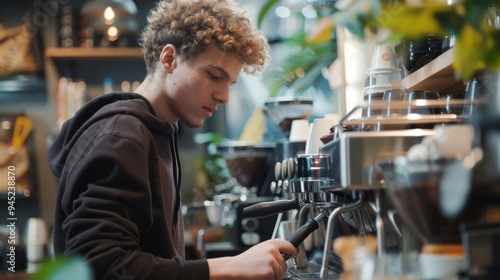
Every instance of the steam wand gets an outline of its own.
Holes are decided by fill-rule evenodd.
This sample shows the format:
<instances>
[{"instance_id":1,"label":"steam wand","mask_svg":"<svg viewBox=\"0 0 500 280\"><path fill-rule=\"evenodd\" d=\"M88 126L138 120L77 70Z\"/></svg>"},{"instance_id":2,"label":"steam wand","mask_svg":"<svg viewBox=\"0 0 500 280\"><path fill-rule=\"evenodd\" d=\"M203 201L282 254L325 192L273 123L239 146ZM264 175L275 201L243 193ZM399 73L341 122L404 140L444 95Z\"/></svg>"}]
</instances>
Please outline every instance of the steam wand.
<instances>
[{"instance_id":1,"label":"steam wand","mask_svg":"<svg viewBox=\"0 0 500 280\"><path fill-rule=\"evenodd\" d=\"M362 191L359 193L359 197L356 202L339 207L334 210L329 217L327 225L326 236L324 247L323 259L320 274L321 279L326 279L328 275L328 268L329 258L332 246L333 232L333 222L340 214L357 209L361 207L365 200L365 195Z\"/></svg>"}]
</instances>

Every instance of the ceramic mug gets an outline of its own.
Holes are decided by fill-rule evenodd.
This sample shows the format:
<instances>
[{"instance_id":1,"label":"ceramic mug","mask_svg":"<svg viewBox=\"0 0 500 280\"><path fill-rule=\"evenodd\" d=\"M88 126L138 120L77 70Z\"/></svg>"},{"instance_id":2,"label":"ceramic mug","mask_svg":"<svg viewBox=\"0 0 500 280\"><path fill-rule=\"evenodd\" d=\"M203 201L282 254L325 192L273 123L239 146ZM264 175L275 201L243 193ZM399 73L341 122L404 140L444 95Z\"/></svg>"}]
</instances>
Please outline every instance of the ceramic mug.
<instances>
[{"instance_id":1,"label":"ceramic mug","mask_svg":"<svg viewBox=\"0 0 500 280\"><path fill-rule=\"evenodd\" d=\"M456 124L450 125L435 126L433 130L435 131L435 135L432 137L432 141L435 145L440 157L461 159L470 154L474 138L474 129L472 125L464 124Z\"/></svg>"}]
</instances>

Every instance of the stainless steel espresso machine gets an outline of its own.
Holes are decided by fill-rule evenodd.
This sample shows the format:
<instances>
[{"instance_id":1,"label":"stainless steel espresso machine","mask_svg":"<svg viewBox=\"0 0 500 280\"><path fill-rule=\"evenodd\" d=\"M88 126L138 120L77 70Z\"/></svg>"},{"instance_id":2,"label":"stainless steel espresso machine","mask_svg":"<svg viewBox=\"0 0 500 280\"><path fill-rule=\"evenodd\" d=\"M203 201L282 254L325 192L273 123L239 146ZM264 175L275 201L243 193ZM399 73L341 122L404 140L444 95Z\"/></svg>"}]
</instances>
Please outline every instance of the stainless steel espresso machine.
<instances>
[{"instance_id":1,"label":"stainless steel espresso machine","mask_svg":"<svg viewBox=\"0 0 500 280\"><path fill-rule=\"evenodd\" d=\"M472 171L481 158L477 153L471 153L461 158L424 157L416 148L428 139L434 139L440 130L434 128L471 124L471 115L449 114L434 109L449 106L464 107L475 103L464 101L450 102L443 100L421 100L388 102L378 101L356 107L328 131L332 137L316 154L300 154L278 162L275 166L275 179L282 181L282 196L280 200L260 203L244 208L247 217L265 217L278 214L287 219L278 219L272 236L277 237L282 222L294 222L296 230L289 236L283 236L298 248L297 258L290 264L286 279L339 279L346 275L345 267L346 261L333 252L334 242L342 235L372 236L376 238L377 249L373 257L379 265L393 252L405 258L410 249L435 248L442 243L432 243L418 235L429 236L429 232L443 235L444 247L449 248L458 242L454 237L459 236L459 228L466 220L459 214L442 217L438 204L432 197L440 197L439 201L455 201L442 198L443 185L451 186L450 195L455 193L454 185L461 185L471 190L475 188L463 171ZM358 118L349 118L357 110L368 110L368 105L372 111L390 108L392 112L408 112L383 116L377 115ZM406 200L394 199L397 187L410 189L419 188L420 184L432 186L423 190L424 196L406 192ZM428 114L407 113L413 108L430 109ZM311 236L315 237L313 248L307 251L305 243ZM357 260L368 260L367 252L359 251ZM471 198L462 190L462 199L469 201L463 205L470 205ZM452 206L459 212L473 213L472 208L466 209ZM397 167L394 163L400 163L403 156L410 164ZM415 216L406 215L409 211L407 206L414 207ZM399 266L399 273L413 273ZM468 184L456 184L456 178L460 178ZM416 273L416 279L430 279ZM371 278L363 278L359 275L356 279L375 279L374 271ZM415 158L408 161L409 150ZM443 230L436 222L448 226ZM435 211L425 213L426 207ZM435 216L429 218L424 215L430 213ZM415 217L428 223L414 220ZM431 231L422 230L427 226ZM421 226L416 229L411 224ZM412 194L417 202L412 201ZM419 257L414 262L422 261ZM434 168L437 162L439 168Z\"/></svg>"},{"instance_id":2,"label":"stainless steel espresso machine","mask_svg":"<svg viewBox=\"0 0 500 280\"><path fill-rule=\"evenodd\" d=\"M344 132L342 128L348 115L335 126L336 134L333 139L320 149L319 154L301 154L277 164L275 168L276 177L285 180L285 194L282 200L278 201L258 204L246 209L246 214L254 216L266 216L277 212L298 211L295 218L289 217L288 221L296 221L298 230L286 238L298 248L298 257L288 273L287 279L340 279L343 270L341 261L337 255L332 252L332 244L334 237L345 235L376 235L378 240L380 251L390 248L400 251L400 234L396 227L381 209L384 199L380 193L383 188L375 170L377 160L403 153L410 147L432 132L424 130L414 131L371 132L359 131ZM308 250L303 243L314 231L313 248ZM387 239L390 244L386 247Z\"/></svg>"}]
</instances>

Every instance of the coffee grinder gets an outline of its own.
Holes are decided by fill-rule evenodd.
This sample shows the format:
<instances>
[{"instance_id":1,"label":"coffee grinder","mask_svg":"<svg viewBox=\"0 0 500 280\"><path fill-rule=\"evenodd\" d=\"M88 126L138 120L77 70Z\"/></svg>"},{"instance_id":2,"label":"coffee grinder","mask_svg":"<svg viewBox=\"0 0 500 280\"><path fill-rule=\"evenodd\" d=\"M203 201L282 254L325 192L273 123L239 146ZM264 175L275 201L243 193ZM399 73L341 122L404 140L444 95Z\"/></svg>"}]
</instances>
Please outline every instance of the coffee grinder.
<instances>
[{"instance_id":1,"label":"coffee grinder","mask_svg":"<svg viewBox=\"0 0 500 280\"><path fill-rule=\"evenodd\" d=\"M300 98L292 96L287 96L283 97L276 97L267 99L263 108L265 115L274 123L279 127L286 137L278 140L276 144L275 157L275 162L281 162L290 158L294 158L296 155L305 153L306 141L290 141L289 137L293 121L303 119L308 120L313 111L313 99L305 98Z\"/></svg>"},{"instance_id":2,"label":"coffee grinder","mask_svg":"<svg viewBox=\"0 0 500 280\"><path fill-rule=\"evenodd\" d=\"M223 211L226 216L230 216L231 223L225 225L225 242L220 242L203 244L197 246L203 255L208 258L235 255L241 253L250 247L258 243L271 238L273 227L276 221L276 217L269 217L261 219L246 217L243 213L243 209L248 206L261 202L272 201L274 197L266 193L269 189L269 181L274 163L274 155L275 143L271 142L264 142L258 143L246 141L225 141L217 145L217 151L225 161L228 169L230 173L237 183L233 186L230 196L230 201L220 205L226 207ZM208 229L198 232L198 243L203 242L203 235Z\"/></svg>"}]
</instances>

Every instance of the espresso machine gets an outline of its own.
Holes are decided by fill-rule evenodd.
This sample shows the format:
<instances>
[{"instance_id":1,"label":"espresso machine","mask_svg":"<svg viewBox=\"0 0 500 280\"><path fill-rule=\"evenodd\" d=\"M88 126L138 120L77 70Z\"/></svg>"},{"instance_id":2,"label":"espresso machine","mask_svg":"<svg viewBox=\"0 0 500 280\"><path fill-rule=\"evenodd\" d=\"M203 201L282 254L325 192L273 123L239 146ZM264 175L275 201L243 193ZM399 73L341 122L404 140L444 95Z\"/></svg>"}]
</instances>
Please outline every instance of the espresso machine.
<instances>
[{"instance_id":1,"label":"espresso machine","mask_svg":"<svg viewBox=\"0 0 500 280\"><path fill-rule=\"evenodd\" d=\"M447 106L466 107L473 103L465 101L420 100L376 101L358 106L346 115L326 133L332 133L331 141L326 142L319 150L318 154L298 154L275 164L275 179L288 182L283 187L283 197L277 201L259 203L245 208L246 216L264 217L276 214L299 212L296 216L297 230L286 238L298 248L298 257L288 271L286 279L340 279L344 273L343 262L332 250L339 228L346 227L352 231L348 234L375 237L377 242L375 258L383 259L390 253L406 254L405 246L408 239L418 239L414 231L407 231L405 224L410 221L404 213L408 209L398 206L397 200L387 192L394 193L395 179L404 179L408 182L413 182L404 175L413 176L408 168L398 173L396 169L388 169L387 165L411 152L415 161L427 163L423 170L415 169L425 178L435 178L434 174L439 174L438 182L443 182L441 172L435 173L428 163L443 160L434 158L420 159L421 155L415 147L437 135L442 127L456 127L470 123L470 115L465 116L446 112L434 113L436 108L443 108ZM303 254L300 248L311 233L320 231L322 238L321 255ZM428 114L400 113L385 116L375 115L358 118L351 118L355 110L390 110L394 112L424 111L433 112ZM277 229L282 221L278 219L273 236L276 236ZM456 160L462 165L472 158ZM425 193L438 195L435 190ZM459 229L454 227L455 233Z\"/></svg>"}]
</instances>

